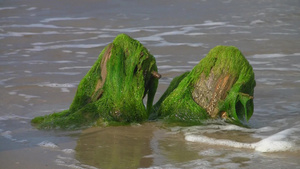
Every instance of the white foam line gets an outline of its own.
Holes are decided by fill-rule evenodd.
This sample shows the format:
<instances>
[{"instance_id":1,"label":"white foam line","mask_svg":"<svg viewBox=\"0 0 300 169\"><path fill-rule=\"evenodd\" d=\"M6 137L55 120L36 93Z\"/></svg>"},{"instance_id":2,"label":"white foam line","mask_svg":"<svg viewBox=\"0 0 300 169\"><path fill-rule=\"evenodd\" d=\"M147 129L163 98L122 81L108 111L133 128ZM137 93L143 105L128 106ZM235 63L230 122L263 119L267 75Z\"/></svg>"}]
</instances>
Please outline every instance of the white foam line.
<instances>
[{"instance_id":1,"label":"white foam line","mask_svg":"<svg viewBox=\"0 0 300 169\"><path fill-rule=\"evenodd\" d=\"M70 154L75 153L75 150L71 149L64 149L61 151L67 154Z\"/></svg>"},{"instance_id":2,"label":"white foam line","mask_svg":"<svg viewBox=\"0 0 300 169\"><path fill-rule=\"evenodd\" d=\"M39 98L41 97L32 95L23 94L17 94L20 96L24 97L26 99Z\"/></svg>"},{"instance_id":3,"label":"white foam line","mask_svg":"<svg viewBox=\"0 0 300 169\"><path fill-rule=\"evenodd\" d=\"M265 23L264 21L260 20L255 20L251 22L250 25L254 25L258 24Z\"/></svg>"},{"instance_id":4,"label":"white foam line","mask_svg":"<svg viewBox=\"0 0 300 169\"><path fill-rule=\"evenodd\" d=\"M171 28L175 28L190 27L195 27L210 26L223 26L227 24L229 22L218 22L208 21L203 22L205 23L197 24L193 24L181 25L177 25L161 26L155 26L139 27L136 28L144 28L159 29L163 28L161 29Z\"/></svg>"},{"instance_id":5,"label":"white foam line","mask_svg":"<svg viewBox=\"0 0 300 169\"><path fill-rule=\"evenodd\" d=\"M186 33L185 35L193 36L206 35L208 34L206 33L198 32L196 33Z\"/></svg>"},{"instance_id":6,"label":"white foam line","mask_svg":"<svg viewBox=\"0 0 300 169\"><path fill-rule=\"evenodd\" d=\"M4 25L0 26L0 28L51 28L55 29L60 28L74 28L72 27L61 27L53 25L39 24L34 24L22 25L15 24L11 25Z\"/></svg>"},{"instance_id":7,"label":"white foam line","mask_svg":"<svg viewBox=\"0 0 300 169\"><path fill-rule=\"evenodd\" d=\"M55 31L46 31L44 32L39 33L27 32L8 32L5 34L0 34L0 37L23 37L29 35L48 35L59 34L63 34Z\"/></svg>"},{"instance_id":8,"label":"white foam line","mask_svg":"<svg viewBox=\"0 0 300 169\"><path fill-rule=\"evenodd\" d=\"M278 32L274 32L272 33L268 33L266 34L277 35L299 35L299 33L292 33Z\"/></svg>"},{"instance_id":9,"label":"white foam line","mask_svg":"<svg viewBox=\"0 0 300 169\"><path fill-rule=\"evenodd\" d=\"M250 57L255 58L279 58L289 56L299 56L300 54L300 53L286 54L278 53L274 53L276 54L258 54L250 56Z\"/></svg>"},{"instance_id":10,"label":"white foam line","mask_svg":"<svg viewBox=\"0 0 300 169\"><path fill-rule=\"evenodd\" d=\"M36 7L31 7L26 9L27 11L31 11L37 9Z\"/></svg>"},{"instance_id":11,"label":"white foam line","mask_svg":"<svg viewBox=\"0 0 300 169\"><path fill-rule=\"evenodd\" d=\"M72 17L62 17L58 18L50 18L42 20L39 22L46 23L56 21L61 21L76 20L80 20L91 19L88 17L80 17L76 18Z\"/></svg>"},{"instance_id":12,"label":"white foam line","mask_svg":"<svg viewBox=\"0 0 300 169\"><path fill-rule=\"evenodd\" d=\"M55 49L72 48L78 48L76 49L80 48L87 49L101 47L105 46L109 43L104 43L100 44L64 44L60 45L46 46L34 46L34 48L28 49L25 50L29 51L42 51L51 49Z\"/></svg>"},{"instance_id":13,"label":"white foam line","mask_svg":"<svg viewBox=\"0 0 300 169\"><path fill-rule=\"evenodd\" d=\"M69 168L80 169L98 169L95 167L91 166L83 164L82 164L77 160L73 158L61 156L62 155L58 155L56 160L55 161L56 164L60 166L64 166Z\"/></svg>"},{"instance_id":14,"label":"white foam line","mask_svg":"<svg viewBox=\"0 0 300 169\"><path fill-rule=\"evenodd\" d=\"M288 56L285 54L255 54L257 55L253 55L252 58L276 58Z\"/></svg>"},{"instance_id":15,"label":"white foam line","mask_svg":"<svg viewBox=\"0 0 300 169\"><path fill-rule=\"evenodd\" d=\"M216 145L227 146L237 148L243 148L254 149L255 147L254 148L253 144L246 143L242 143L234 141L222 139L215 139L200 135L199 136L191 135L186 135L185 138L185 140L193 142L197 142L204 143L212 145Z\"/></svg>"},{"instance_id":16,"label":"white foam line","mask_svg":"<svg viewBox=\"0 0 300 169\"><path fill-rule=\"evenodd\" d=\"M221 152L214 149L209 149L201 152L199 152L199 155L206 156L220 156L223 154Z\"/></svg>"},{"instance_id":17,"label":"white foam line","mask_svg":"<svg viewBox=\"0 0 300 169\"><path fill-rule=\"evenodd\" d=\"M161 58L170 57L172 55L155 55L155 58Z\"/></svg>"},{"instance_id":18,"label":"white foam line","mask_svg":"<svg viewBox=\"0 0 300 169\"><path fill-rule=\"evenodd\" d=\"M187 30L181 30L183 31L173 30L175 31L170 31L157 34L153 35L155 37L167 36L174 35L183 35L189 31Z\"/></svg>"},{"instance_id":19,"label":"white foam line","mask_svg":"<svg viewBox=\"0 0 300 169\"><path fill-rule=\"evenodd\" d=\"M2 84L3 86L4 83L13 79L15 79L15 77L9 77L11 78L2 79L0 80L0 84Z\"/></svg>"},{"instance_id":20,"label":"white foam line","mask_svg":"<svg viewBox=\"0 0 300 169\"><path fill-rule=\"evenodd\" d=\"M55 61L52 63L71 63L75 61L63 60L58 60L60 61Z\"/></svg>"},{"instance_id":21,"label":"white foam line","mask_svg":"<svg viewBox=\"0 0 300 169\"><path fill-rule=\"evenodd\" d=\"M101 30L101 31L114 32L129 33L133 33L143 31L153 32L154 31L149 29L143 28L145 29L139 28L126 28L112 29L104 28L102 29Z\"/></svg>"},{"instance_id":22,"label":"white foam line","mask_svg":"<svg viewBox=\"0 0 300 169\"><path fill-rule=\"evenodd\" d=\"M62 43L77 42L85 41L93 39L97 39L99 36L97 37L93 37L85 39L81 39L65 40L60 41L46 42L39 42L31 43L31 45L36 46L45 46L55 44ZM51 31L54 33L55 33L55 31ZM60 34L62 33L58 33L56 34ZM48 32L52 33L49 31L48 31Z\"/></svg>"},{"instance_id":23,"label":"white foam line","mask_svg":"<svg viewBox=\"0 0 300 169\"><path fill-rule=\"evenodd\" d=\"M1 37L22 37L28 35L36 35L40 33L25 32L8 32L5 34L0 34Z\"/></svg>"},{"instance_id":24,"label":"white foam line","mask_svg":"<svg viewBox=\"0 0 300 169\"><path fill-rule=\"evenodd\" d=\"M291 150L296 145L292 142L287 140L286 137L290 135L296 131L299 131L299 128L290 128L285 130L284 130L268 137L254 144L255 146L255 150L261 152L274 152Z\"/></svg>"},{"instance_id":25,"label":"white foam line","mask_svg":"<svg viewBox=\"0 0 300 169\"><path fill-rule=\"evenodd\" d=\"M79 75L82 73L80 72L45 72L40 74L53 75L71 75L69 76Z\"/></svg>"},{"instance_id":26,"label":"white foam line","mask_svg":"<svg viewBox=\"0 0 300 169\"><path fill-rule=\"evenodd\" d=\"M62 50L62 52L67 53L72 53L72 51L68 50Z\"/></svg>"},{"instance_id":27,"label":"white foam line","mask_svg":"<svg viewBox=\"0 0 300 169\"><path fill-rule=\"evenodd\" d=\"M1 136L2 136L7 139L12 141L20 143L24 143L28 141L24 139L22 140L18 140L12 137L12 132L10 131L1 132L4 130L0 129Z\"/></svg>"},{"instance_id":28,"label":"white foam line","mask_svg":"<svg viewBox=\"0 0 300 169\"><path fill-rule=\"evenodd\" d=\"M250 34L252 32L248 31L240 31L232 30L231 29L230 34Z\"/></svg>"},{"instance_id":29,"label":"white foam line","mask_svg":"<svg viewBox=\"0 0 300 169\"><path fill-rule=\"evenodd\" d=\"M0 11L3 10L7 10L16 9L16 7L2 7L1 9L0 7Z\"/></svg>"},{"instance_id":30,"label":"white foam line","mask_svg":"<svg viewBox=\"0 0 300 169\"><path fill-rule=\"evenodd\" d=\"M179 129L186 132L193 133L197 133L202 132L200 131L207 132L208 130L212 130L214 131L218 130L223 131L239 131L251 133L257 131L254 129L250 129L242 127L240 127L235 125L223 124L222 126L222 122L225 123L222 121L213 120L213 121L207 123L208 125L201 126L197 126L184 128L178 128L177 130ZM217 125L211 124L211 123L215 123L213 122L217 123L217 122L221 123L221 125Z\"/></svg>"},{"instance_id":31,"label":"white foam line","mask_svg":"<svg viewBox=\"0 0 300 169\"><path fill-rule=\"evenodd\" d=\"M81 51L83 52L76 52L76 54L80 54L85 55L89 53L87 52Z\"/></svg>"},{"instance_id":32,"label":"white foam line","mask_svg":"<svg viewBox=\"0 0 300 169\"><path fill-rule=\"evenodd\" d=\"M163 38L156 36L150 36L146 37L141 37L135 38L139 41L143 41L141 42L147 41L151 41L158 42L164 40Z\"/></svg>"},{"instance_id":33,"label":"white foam line","mask_svg":"<svg viewBox=\"0 0 300 169\"><path fill-rule=\"evenodd\" d=\"M168 46L182 46L197 47L202 47L205 45L202 43L176 43L164 41L159 42L161 43L150 45L153 46L163 47Z\"/></svg>"},{"instance_id":34,"label":"white foam line","mask_svg":"<svg viewBox=\"0 0 300 169\"><path fill-rule=\"evenodd\" d=\"M72 88L76 87L76 85L68 83L62 84L56 83L52 83L47 82L38 84L36 84L40 87L45 87L60 88Z\"/></svg>"},{"instance_id":35,"label":"white foam line","mask_svg":"<svg viewBox=\"0 0 300 169\"><path fill-rule=\"evenodd\" d=\"M252 39L255 41L269 41L271 39L261 39L257 38L259 39Z\"/></svg>"},{"instance_id":36,"label":"white foam line","mask_svg":"<svg viewBox=\"0 0 300 169\"><path fill-rule=\"evenodd\" d=\"M23 61L23 63L28 64L32 64L30 65L37 64L44 64L49 63L49 61L41 60L31 60L29 61Z\"/></svg>"},{"instance_id":37,"label":"white foam line","mask_svg":"<svg viewBox=\"0 0 300 169\"><path fill-rule=\"evenodd\" d=\"M15 119L24 119L29 120L32 118L26 117L15 115L7 115L5 116L0 116L0 121Z\"/></svg>"},{"instance_id":38,"label":"white foam line","mask_svg":"<svg viewBox=\"0 0 300 169\"><path fill-rule=\"evenodd\" d=\"M75 66L73 67L64 67L58 69L63 70L77 69L89 69L92 67L90 66Z\"/></svg>"},{"instance_id":39,"label":"white foam line","mask_svg":"<svg viewBox=\"0 0 300 169\"><path fill-rule=\"evenodd\" d=\"M61 92L69 92L71 91L67 88L61 88Z\"/></svg>"},{"instance_id":40,"label":"white foam line","mask_svg":"<svg viewBox=\"0 0 300 169\"><path fill-rule=\"evenodd\" d=\"M6 132L2 132L1 135L5 138L10 140L15 141L15 139L13 139L11 133L13 132L9 131L4 131Z\"/></svg>"},{"instance_id":41,"label":"white foam line","mask_svg":"<svg viewBox=\"0 0 300 169\"><path fill-rule=\"evenodd\" d=\"M191 64L197 64L201 61L189 61L186 63Z\"/></svg>"},{"instance_id":42,"label":"white foam line","mask_svg":"<svg viewBox=\"0 0 300 169\"><path fill-rule=\"evenodd\" d=\"M251 65L255 65L264 64L265 65L271 63L269 62L263 62L255 61L247 60L249 61Z\"/></svg>"},{"instance_id":43,"label":"white foam line","mask_svg":"<svg viewBox=\"0 0 300 169\"><path fill-rule=\"evenodd\" d=\"M259 68L255 67L252 69L262 71L300 71L300 69L296 68L284 68L276 67L278 68L274 67L276 68Z\"/></svg>"},{"instance_id":44,"label":"white foam line","mask_svg":"<svg viewBox=\"0 0 300 169\"><path fill-rule=\"evenodd\" d=\"M217 139L206 137L208 136L198 135L186 134L185 136L185 140L193 142L203 143L211 145L227 146L236 148L240 148L253 149L256 151L261 152L272 152L287 151L297 149L296 147L295 149L295 144L291 141L287 139L288 136L297 131L300 131L300 129L296 128L290 128L274 134L266 138L265 138L258 142L254 143L244 143L230 140L222 139Z\"/></svg>"},{"instance_id":45,"label":"white foam line","mask_svg":"<svg viewBox=\"0 0 300 169\"><path fill-rule=\"evenodd\" d=\"M300 64L292 64L292 66L299 68L300 68Z\"/></svg>"},{"instance_id":46,"label":"white foam line","mask_svg":"<svg viewBox=\"0 0 300 169\"><path fill-rule=\"evenodd\" d=\"M58 148L58 146L51 142L47 141L44 141L38 144L38 145L42 147L49 148L54 148L52 149Z\"/></svg>"},{"instance_id":47,"label":"white foam line","mask_svg":"<svg viewBox=\"0 0 300 169\"><path fill-rule=\"evenodd\" d=\"M227 25L226 26L227 22L222 22L204 21L206 22L200 24L196 24L178 25L160 26L152 26L140 27L126 28L112 29L104 28L100 30L104 31L117 32L129 33L138 32L143 30L144 31L155 32L158 31L154 29L168 29L183 28L200 27L207 27L212 26L216 27L217 26L237 27L239 26L231 25ZM186 32L189 30L185 30L182 32Z\"/></svg>"}]
</instances>

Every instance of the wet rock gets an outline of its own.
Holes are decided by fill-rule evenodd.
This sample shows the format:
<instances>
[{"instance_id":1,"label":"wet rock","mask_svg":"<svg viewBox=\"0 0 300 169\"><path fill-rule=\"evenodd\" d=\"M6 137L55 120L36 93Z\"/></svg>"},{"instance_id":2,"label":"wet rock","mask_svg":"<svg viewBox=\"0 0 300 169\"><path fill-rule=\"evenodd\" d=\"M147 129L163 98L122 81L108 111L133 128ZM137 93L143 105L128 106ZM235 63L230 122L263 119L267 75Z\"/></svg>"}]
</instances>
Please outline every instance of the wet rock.
<instances>
[{"instance_id":1,"label":"wet rock","mask_svg":"<svg viewBox=\"0 0 300 169\"><path fill-rule=\"evenodd\" d=\"M154 97L160 76L157 72L157 68L155 59L141 43L124 34L120 34L102 51L97 60L89 71L80 82L74 99L69 109L64 111L40 117L37 117L32 120L32 124L36 124L41 128L52 128L56 127L65 128L70 128L84 126L99 123L116 123L120 124L124 123L139 122L147 120L152 107ZM146 109L143 101L144 95L148 95Z\"/></svg>"},{"instance_id":2,"label":"wet rock","mask_svg":"<svg viewBox=\"0 0 300 169\"><path fill-rule=\"evenodd\" d=\"M252 67L242 54L237 48L230 46L217 46L210 51L206 57L201 60L199 64L195 66L193 70L182 75L176 78L171 82L170 86L159 101L155 105L157 116L161 116L166 120L172 122L182 122L192 124L197 123L201 123L203 120L211 118L224 118L232 122L237 122L239 123L250 119L253 113L253 96L255 84L256 84Z\"/></svg>"}]
</instances>

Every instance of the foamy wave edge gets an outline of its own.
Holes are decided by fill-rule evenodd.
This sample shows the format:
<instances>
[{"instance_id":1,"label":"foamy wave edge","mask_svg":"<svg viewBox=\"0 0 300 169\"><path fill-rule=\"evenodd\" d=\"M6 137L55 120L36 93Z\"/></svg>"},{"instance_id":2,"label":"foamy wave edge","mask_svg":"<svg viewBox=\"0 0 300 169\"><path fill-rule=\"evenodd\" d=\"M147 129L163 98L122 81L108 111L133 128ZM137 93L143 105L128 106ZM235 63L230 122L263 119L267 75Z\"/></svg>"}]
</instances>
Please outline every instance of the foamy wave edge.
<instances>
[{"instance_id":1,"label":"foamy wave edge","mask_svg":"<svg viewBox=\"0 0 300 169\"><path fill-rule=\"evenodd\" d=\"M274 134L259 141L254 143L245 143L224 139L220 139L210 138L206 136L200 135L186 134L185 136L185 140L187 141L194 142L203 143L211 145L227 146L230 147L239 148L254 149L255 151L268 153L266 152L273 152L292 151L299 150L295 144L290 140L285 140L286 136L291 134L295 131L296 131L300 130L295 128L290 128Z\"/></svg>"}]
</instances>

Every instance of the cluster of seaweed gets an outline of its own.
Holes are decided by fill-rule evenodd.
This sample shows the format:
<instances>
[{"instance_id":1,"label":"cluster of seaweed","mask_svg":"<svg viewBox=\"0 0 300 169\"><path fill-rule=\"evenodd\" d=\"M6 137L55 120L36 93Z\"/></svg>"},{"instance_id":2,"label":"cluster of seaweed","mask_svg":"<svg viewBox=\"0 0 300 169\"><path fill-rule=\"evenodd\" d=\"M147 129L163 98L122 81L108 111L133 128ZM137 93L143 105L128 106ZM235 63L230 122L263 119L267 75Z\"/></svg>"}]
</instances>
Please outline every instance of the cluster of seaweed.
<instances>
[{"instance_id":1,"label":"cluster of seaweed","mask_svg":"<svg viewBox=\"0 0 300 169\"><path fill-rule=\"evenodd\" d=\"M195 66L191 72L185 73L178 77L173 79L170 86L160 100L154 106L157 110L157 116L164 117L165 120L172 122L181 122L193 124L197 123L201 124L201 121L210 118L222 117L232 122L237 122L237 123L249 120L253 113L253 97L255 82L253 70L250 64L236 47L230 46L217 46L210 51L206 57L201 60L199 64ZM196 98L197 94L205 94ZM204 89L210 87L210 89Z\"/></svg>"},{"instance_id":2,"label":"cluster of seaweed","mask_svg":"<svg viewBox=\"0 0 300 169\"><path fill-rule=\"evenodd\" d=\"M245 119L249 120L253 112L253 94L255 85L254 74L251 66L239 50L234 47L218 46L211 50L207 56L203 59L194 68L191 72L187 72L173 79L169 87L155 105L152 107L154 97L160 76L157 72L156 60L141 43L124 34L120 34L102 51L95 63L79 84L75 97L69 109L48 115L34 118L31 122L41 128L75 128L92 125L119 125L146 121L161 118L168 122L183 122L189 124L199 124L204 120L210 118L225 117L231 121L239 122ZM202 86L206 84L210 84L210 88L205 91ZM147 94L147 103L145 107L143 100ZM198 97L203 94L207 93L208 97Z\"/></svg>"}]
</instances>

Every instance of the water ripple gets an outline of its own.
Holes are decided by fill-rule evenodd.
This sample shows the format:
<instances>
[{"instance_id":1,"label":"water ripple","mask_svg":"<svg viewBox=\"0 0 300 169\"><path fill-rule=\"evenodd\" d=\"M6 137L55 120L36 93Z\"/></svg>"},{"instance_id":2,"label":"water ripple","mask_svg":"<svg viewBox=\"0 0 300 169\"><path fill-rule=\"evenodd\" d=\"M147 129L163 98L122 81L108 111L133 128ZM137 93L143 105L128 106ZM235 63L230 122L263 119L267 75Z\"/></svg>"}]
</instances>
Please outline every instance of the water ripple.
<instances>
[{"instance_id":1,"label":"water ripple","mask_svg":"<svg viewBox=\"0 0 300 169\"><path fill-rule=\"evenodd\" d=\"M47 18L40 21L40 22L45 23L56 21L69 21L78 20L82 20L91 19L88 17L77 17L79 18L71 17L61 17L57 18Z\"/></svg>"}]
</instances>

